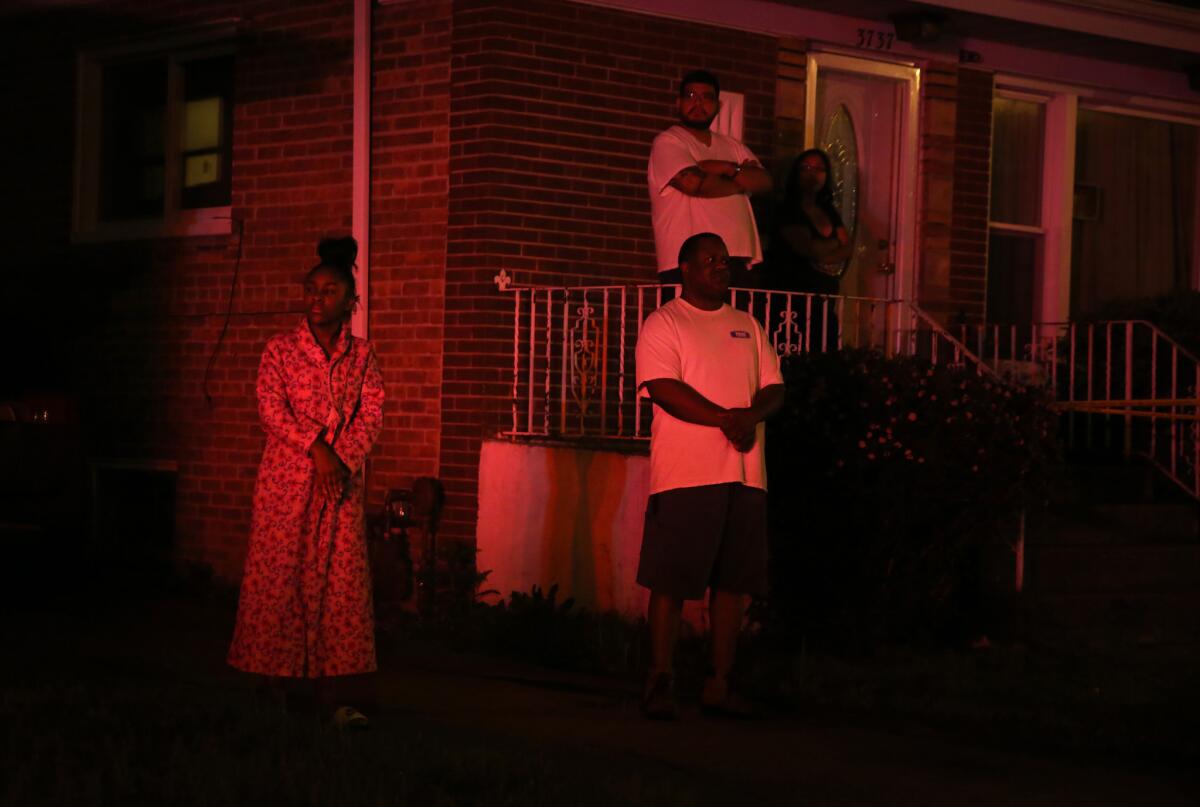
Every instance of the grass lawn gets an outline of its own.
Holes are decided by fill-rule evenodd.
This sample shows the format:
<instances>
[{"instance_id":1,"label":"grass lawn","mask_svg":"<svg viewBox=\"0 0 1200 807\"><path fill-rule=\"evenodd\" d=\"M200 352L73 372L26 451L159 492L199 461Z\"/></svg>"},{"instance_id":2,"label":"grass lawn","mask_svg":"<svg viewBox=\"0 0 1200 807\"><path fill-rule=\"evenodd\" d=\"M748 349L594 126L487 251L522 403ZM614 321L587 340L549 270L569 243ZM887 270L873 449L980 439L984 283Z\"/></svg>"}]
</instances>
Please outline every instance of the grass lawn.
<instances>
[{"instance_id":1,"label":"grass lawn","mask_svg":"<svg viewBox=\"0 0 1200 807\"><path fill-rule=\"evenodd\" d=\"M54 607L10 609L0 631L9 662L0 670L4 773L0 780L0 804L64 804L561 805L874 804L899 770L941 793L949 769L966 798L989 792L997 805L1009 797L988 777L1032 776L1044 793L1073 792L1097 770L1131 768L1117 783L1138 794L1149 783L1162 784L1167 795L1196 792L1196 726L1195 651L1187 648L1101 656L1004 647L981 651L919 652L894 648L867 660L758 653L759 672L776 682L774 719L754 726L715 726L692 717L675 726L647 725L636 714L637 671L554 672L504 653L503 642L489 642L484 655L457 638L383 636L381 661L392 691L368 732L341 733L310 712L286 710L222 664L233 616L229 593L210 590L112 602L85 595ZM714 754L723 736L740 756L725 766ZM805 782L808 799L786 789L796 776ZM1048 759L1064 761L1066 773L1038 768ZM959 759L960 748L984 748ZM1055 794L1040 803L1068 803ZM1118 790L1109 803L1126 803ZM965 764L980 781L961 774Z\"/></svg>"},{"instance_id":2,"label":"grass lawn","mask_svg":"<svg viewBox=\"0 0 1200 807\"><path fill-rule=\"evenodd\" d=\"M321 805L508 805L715 804L734 795L691 780L684 772L656 766L614 766L609 758L593 759L574 748L529 742L484 728L473 730L408 711L383 709L368 732L341 732L309 710L286 710L282 703L256 692L249 679L223 668L222 657L233 615L227 598L186 598L13 614L4 631L5 646L13 652L1 675L4 775L0 780L0 803L7 805L171 804L178 805L304 804Z\"/></svg>"},{"instance_id":3,"label":"grass lawn","mask_svg":"<svg viewBox=\"0 0 1200 807\"><path fill-rule=\"evenodd\" d=\"M6 683L2 714L5 727L5 774L0 803L16 805L170 804L179 805L308 804L318 805L443 804L508 805L709 804L712 796L679 776L664 779L661 770L648 777L642 770L603 770L578 756L439 726L383 718L370 731L343 733L313 718L292 716L248 693L207 690L195 686L92 675L86 683L60 676L15 685Z\"/></svg>"}]
</instances>

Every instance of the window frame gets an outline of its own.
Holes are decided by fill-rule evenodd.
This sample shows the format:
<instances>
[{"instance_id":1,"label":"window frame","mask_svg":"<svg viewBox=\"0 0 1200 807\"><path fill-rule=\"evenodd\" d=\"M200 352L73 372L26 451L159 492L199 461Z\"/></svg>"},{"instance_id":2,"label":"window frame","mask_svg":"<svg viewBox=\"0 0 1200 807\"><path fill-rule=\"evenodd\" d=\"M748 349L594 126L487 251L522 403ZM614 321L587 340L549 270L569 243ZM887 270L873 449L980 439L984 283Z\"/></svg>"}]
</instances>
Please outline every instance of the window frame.
<instances>
[{"instance_id":1,"label":"window frame","mask_svg":"<svg viewBox=\"0 0 1200 807\"><path fill-rule=\"evenodd\" d=\"M1048 149L1048 120L1050 116L1050 98L1042 94L1026 92L998 86L993 91L992 100L1005 99L1039 104L1043 106L1040 154L1042 169L1042 186L1039 190L1036 223L1032 225L1011 223L995 220L992 214L990 178L989 183L988 227L988 249L985 286L985 301L990 298L988 282L991 278L991 238L993 233L1031 240L1034 244L1033 286L1042 290L1037 299L1033 300L1031 309L1034 322L1042 319L1045 312L1047 247L1046 204L1047 193L1052 192L1047 183L1049 171L1046 165ZM993 113L992 124L992 147L990 151L992 163L989 167L989 178L995 173L995 118ZM985 307L984 317L987 322L991 314Z\"/></svg>"},{"instance_id":2,"label":"window frame","mask_svg":"<svg viewBox=\"0 0 1200 807\"><path fill-rule=\"evenodd\" d=\"M1044 187L1039 188L1036 224L1029 225L1000 221L993 218L989 185L989 207L988 224L989 230L994 229L1016 234L1037 235L1045 235L1045 220ZM997 89L993 94L993 105L996 99L1004 99L1039 104L1046 108L1049 100L1044 96L1005 89ZM1040 148L1041 154L1043 184L1046 173L1045 159L1046 153L1046 118L1049 110L1043 109L1041 140ZM991 152L994 159L995 125L995 117L993 113L992 126L992 137L993 147Z\"/></svg>"},{"instance_id":3,"label":"window frame","mask_svg":"<svg viewBox=\"0 0 1200 807\"><path fill-rule=\"evenodd\" d=\"M1198 140L1200 140L1200 108L1194 107L1188 110L1180 104L1166 104L1154 106L1123 104L1105 94L1081 95L1078 100L1078 108L1101 113L1189 126L1196 130ZM1197 196L1193 212L1191 290L1200 290L1200 168L1194 178L1197 183ZM1180 114L1185 111L1189 111L1193 114Z\"/></svg>"},{"instance_id":4,"label":"window frame","mask_svg":"<svg viewBox=\"0 0 1200 807\"><path fill-rule=\"evenodd\" d=\"M220 23L197 30L162 37L145 43L88 49L77 56L76 139L71 241L78 243L188 236L227 235L233 231L231 216L232 205L187 209L181 208L182 173L181 160L183 151L180 132L183 110L183 71L185 63L206 58L235 55L234 40L235 27L228 23ZM162 216L115 221L103 221L100 217L101 134L103 130L103 75L107 65L121 60L163 57L168 65L164 143L164 207Z\"/></svg>"},{"instance_id":5,"label":"window frame","mask_svg":"<svg viewBox=\"0 0 1200 807\"><path fill-rule=\"evenodd\" d=\"M1163 120L1200 127L1200 104L1152 96L1134 96L1100 87L1063 83L1010 74L996 74L992 96L1014 97L1023 100L1040 100L1046 104L1043 139L1043 171L1041 225L1042 248L1038 264L1040 298L1034 301L1035 320L1041 322L1068 322L1071 314L1071 285L1072 233L1078 112L1080 107L1117 114ZM1200 204L1197 204L1196 246L1193 253L1193 288L1200 289ZM997 230L1019 235L1024 230L1019 226L991 222L989 203L989 233L995 223ZM1026 233L1032 237L1040 237L1035 233Z\"/></svg>"}]
</instances>

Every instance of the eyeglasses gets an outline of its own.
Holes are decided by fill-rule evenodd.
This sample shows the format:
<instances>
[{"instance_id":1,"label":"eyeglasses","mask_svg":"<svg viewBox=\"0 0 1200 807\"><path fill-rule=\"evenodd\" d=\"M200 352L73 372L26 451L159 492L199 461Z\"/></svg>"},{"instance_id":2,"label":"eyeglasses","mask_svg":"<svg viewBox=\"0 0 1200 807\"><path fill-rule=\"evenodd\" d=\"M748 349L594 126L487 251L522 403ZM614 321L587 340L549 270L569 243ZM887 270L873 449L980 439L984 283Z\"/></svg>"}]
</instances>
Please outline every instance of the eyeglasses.
<instances>
[{"instance_id":1,"label":"eyeglasses","mask_svg":"<svg viewBox=\"0 0 1200 807\"><path fill-rule=\"evenodd\" d=\"M707 102L715 102L717 99L717 94L712 91L701 91L689 90L683 93L683 99L690 101L701 100Z\"/></svg>"}]
</instances>

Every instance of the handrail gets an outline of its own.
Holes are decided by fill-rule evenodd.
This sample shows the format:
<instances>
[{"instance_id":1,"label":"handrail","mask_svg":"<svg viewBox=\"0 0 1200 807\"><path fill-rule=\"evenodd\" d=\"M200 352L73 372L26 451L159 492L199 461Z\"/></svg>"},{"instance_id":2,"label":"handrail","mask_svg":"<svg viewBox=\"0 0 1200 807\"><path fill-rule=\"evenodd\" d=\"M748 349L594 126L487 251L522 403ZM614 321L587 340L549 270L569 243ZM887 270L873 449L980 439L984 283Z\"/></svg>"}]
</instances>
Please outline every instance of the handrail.
<instances>
[{"instance_id":1,"label":"handrail","mask_svg":"<svg viewBox=\"0 0 1200 807\"><path fill-rule=\"evenodd\" d=\"M1017 325L990 324L958 327L960 341L974 344L982 360L1011 382L1043 387L1053 399L1053 407L1065 414L1066 442L1071 446L1107 449L1118 443L1124 456L1144 455L1173 482L1200 501L1200 413L1200 359L1151 322L1143 319L1084 322L1046 322Z\"/></svg>"},{"instance_id":2,"label":"handrail","mask_svg":"<svg viewBox=\"0 0 1200 807\"><path fill-rule=\"evenodd\" d=\"M496 286L513 297L511 424L502 434L512 437L648 440L649 408L634 386L633 353L643 320L679 290L677 285L646 284L544 285L519 285L503 270L495 278ZM920 355L935 363L952 363L1003 380L972 350L923 311L905 301L850 295L824 295L739 288L729 289L730 304L755 316L763 325L770 342L781 356L838 350L847 346L873 347L892 355Z\"/></svg>"},{"instance_id":3,"label":"handrail","mask_svg":"<svg viewBox=\"0 0 1200 807\"><path fill-rule=\"evenodd\" d=\"M943 326L913 302L879 298L731 288L730 304L757 317L779 355L838 350L848 346L872 347L891 355L921 356L932 362L968 367L1001 383L1043 388L1066 419L1066 441L1072 445L1120 442L1125 455L1144 454L1190 495L1200 497L1200 360L1153 324L1144 320ZM512 424L503 434L512 437L624 440L648 440L649 408L634 386L633 354L641 324L650 313L679 291L679 286L653 283L519 286L503 270L494 278L499 289L513 295Z\"/></svg>"},{"instance_id":4,"label":"handrail","mask_svg":"<svg viewBox=\"0 0 1200 807\"><path fill-rule=\"evenodd\" d=\"M1200 359L1150 320L1142 319L1126 319L1124 320L1105 320L1090 322L1069 323L1071 322L1055 323L1063 325L1112 324L1117 325L1125 323L1142 326L1148 329L1160 339L1167 343L1179 352L1182 357L1200 365Z\"/></svg>"},{"instance_id":5,"label":"handrail","mask_svg":"<svg viewBox=\"0 0 1200 807\"><path fill-rule=\"evenodd\" d=\"M984 362L982 358L971 351L969 347L956 337L947 329L935 320L926 312L910 300L907 304L911 313L920 318L927 327L938 332L947 341L954 345L956 352L956 357L969 359L979 374L987 375L998 381L1002 381L998 373Z\"/></svg>"}]
</instances>

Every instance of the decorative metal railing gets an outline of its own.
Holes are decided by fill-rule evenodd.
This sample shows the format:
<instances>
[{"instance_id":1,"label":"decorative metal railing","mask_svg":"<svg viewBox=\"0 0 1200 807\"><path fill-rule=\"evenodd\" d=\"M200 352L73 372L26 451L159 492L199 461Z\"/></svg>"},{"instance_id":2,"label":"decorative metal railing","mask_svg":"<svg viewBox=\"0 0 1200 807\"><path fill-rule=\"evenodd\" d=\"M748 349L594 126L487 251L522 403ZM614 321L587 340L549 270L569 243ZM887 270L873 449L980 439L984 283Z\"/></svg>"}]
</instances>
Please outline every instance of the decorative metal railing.
<instances>
[{"instance_id":1,"label":"decorative metal railing","mask_svg":"<svg viewBox=\"0 0 1200 807\"><path fill-rule=\"evenodd\" d=\"M579 438L639 440L649 439L649 402L637 396L633 362L638 333L644 318L679 292L677 286L625 285L557 287L515 287L503 273L496 279L501 289L513 296L512 367L512 422L505 434L514 437ZM922 355L933 362L965 366L991 374L992 370L955 337L918 309L902 301L846 296L827 296L731 288L730 304L757 317L780 355L831 351L846 346L872 347L893 355Z\"/></svg>"},{"instance_id":2,"label":"decorative metal railing","mask_svg":"<svg viewBox=\"0 0 1200 807\"><path fill-rule=\"evenodd\" d=\"M1069 445L1084 448L1118 449L1126 455L1142 454L1190 495L1200 499L1200 360L1147 320L1121 320L1089 323L1058 322L1016 326L994 324L955 328L956 336L1002 378L1015 384L1043 386L1053 397L1056 407L1066 413L1066 437Z\"/></svg>"},{"instance_id":3,"label":"decorative metal railing","mask_svg":"<svg viewBox=\"0 0 1200 807\"><path fill-rule=\"evenodd\" d=\"M966 367L1016 385L1043 387L1066 417L1066 441L1073 447L1119 449L1127 456L1141 453L1191 496L1200 497L1200 361L1150 322L1135 320L1076 323L1061 322L1014 326L987 324L946 329L909 301L740 289L730 289L730 304L757 317L780 355L831 351L847 346L871 347L892 355L918 355L935 362ZM504 433L513 437L639 440L649 439L649 403L636 395L633 356L641 324L649 314L679 292L677 286L625 285L518 287L502 272L496 284L513 298L511 425Z\"/></svg>"}]
</instances>

